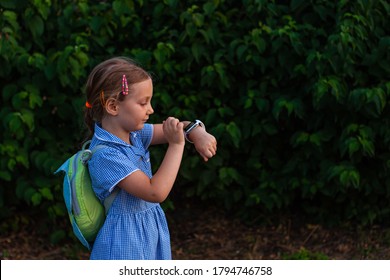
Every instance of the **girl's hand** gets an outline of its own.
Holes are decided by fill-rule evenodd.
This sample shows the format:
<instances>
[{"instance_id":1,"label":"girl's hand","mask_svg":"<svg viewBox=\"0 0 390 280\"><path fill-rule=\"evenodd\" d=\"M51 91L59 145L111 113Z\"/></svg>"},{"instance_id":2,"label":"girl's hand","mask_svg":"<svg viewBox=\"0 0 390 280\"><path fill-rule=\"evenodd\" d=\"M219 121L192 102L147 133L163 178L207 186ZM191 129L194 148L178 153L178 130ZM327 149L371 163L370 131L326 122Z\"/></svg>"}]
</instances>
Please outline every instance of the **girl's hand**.
<instances>
[{"instance_id":1,"label":"girl's hand","mask_svg":"<svg viewBox=\"0 0 390 280\"><path fill-rule=\"evenodd\" d=\"M189 136L191 141L193 142L196 149L203 159L206 162L216 154L217 148L217 143L216 138L212 135L206 132L204 128L200 127L198 127L192 131L191 132Z\"/></svg>"},{"instance_id":2,"label":"girl's hand","mask_svg":"<svg viewBox=\"0 0 390 280\"><path fill-rule=\"evenodd\" d=\"M177 119L173 117L168 117L167 120L163 121L163 129L164 135L169 144L184 144L185 140L183 130L183 123L182 123Z\"/></svg>"}]
</instances>

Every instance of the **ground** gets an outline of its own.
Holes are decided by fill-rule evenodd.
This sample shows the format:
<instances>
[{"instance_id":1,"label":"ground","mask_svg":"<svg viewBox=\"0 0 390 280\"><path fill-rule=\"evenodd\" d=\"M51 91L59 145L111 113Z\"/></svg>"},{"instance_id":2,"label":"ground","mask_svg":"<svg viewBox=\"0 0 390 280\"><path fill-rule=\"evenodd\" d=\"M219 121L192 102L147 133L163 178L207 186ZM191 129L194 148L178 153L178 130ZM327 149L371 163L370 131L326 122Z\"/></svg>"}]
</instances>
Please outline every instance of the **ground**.
<instances>
[{"instance_id":1,"label":"ground","mask_svg":"<svg viewBox=\"0 0 390 280\"><path fill-rule=\"evenodd\" d=\"M390 229L377 226L364 228L348 225L341 226L337 228L327 228L320 225L299 223L287 218L276 225L266 225L248 226L236 219L232 218L211 206L207 209L203 208L197 210L191 209L168 211L167 216L171 234L173 259L211 260L262 259L274 260L287 259L333 259L337 260L364 259L390 259ZM55 245L49 243L47 237L39 233L31 224L35 223L25 223L25 226L18 226L18 230L2 232L0 238L0 259L31 259L54 259L58 260L67 259L88 259L89 255L88 251L77 245L77 241L70 238Z\"/></svg>"}]
</instances>

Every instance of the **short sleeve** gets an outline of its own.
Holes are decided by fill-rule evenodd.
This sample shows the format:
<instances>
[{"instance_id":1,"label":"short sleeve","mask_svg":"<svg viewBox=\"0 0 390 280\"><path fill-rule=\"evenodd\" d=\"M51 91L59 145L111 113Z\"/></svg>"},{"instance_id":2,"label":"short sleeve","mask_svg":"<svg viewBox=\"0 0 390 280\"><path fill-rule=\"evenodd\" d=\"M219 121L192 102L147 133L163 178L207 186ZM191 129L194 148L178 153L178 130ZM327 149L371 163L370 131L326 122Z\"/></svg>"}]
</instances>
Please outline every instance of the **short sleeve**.
<instances>
[{"instance_id":1,"label":"short sleeve","mask_svg":"<svg viewBox=\"0 0 390 280\"><path fill-rule=\"evenodd\" d=\"M98 198L102 201L106 198L117 184L122 180L134 172L139 170L129 158L119 150L111 147L107 147L96 152L88 163L88 166L92 182L93 188Z\"/></svg>"},{"instance_id":2,"label":"short sleeve","mask_svg":"<svg viewBox=\"0 0 390 280\"><path fill-rule=\"evenodd\" d=\"M152 140L153 134L153 125L151 124L145 124L142 130L139 131L139 133L142 143L146 150L148 148Z\"/></svg>"}]
</instances>

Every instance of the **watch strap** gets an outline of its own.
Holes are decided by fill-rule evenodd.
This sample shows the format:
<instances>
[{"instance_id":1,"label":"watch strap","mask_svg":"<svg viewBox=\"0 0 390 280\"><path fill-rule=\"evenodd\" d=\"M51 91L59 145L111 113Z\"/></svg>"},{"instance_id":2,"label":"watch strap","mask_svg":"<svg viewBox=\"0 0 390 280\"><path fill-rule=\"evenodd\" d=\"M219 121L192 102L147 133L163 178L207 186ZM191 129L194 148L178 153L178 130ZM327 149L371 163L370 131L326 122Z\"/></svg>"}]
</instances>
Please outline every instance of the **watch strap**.
<instances>
[{"instance_id":1,"label":"watch strap","mask_svg":"<svg viewBox=\"0 0 390 280\"><path fill-rule=\"evenodd\" d=\"M189 140L188 136L192 130L199 126L203 127L205 129L204 123L199 120L196 120L190 123L184 128L184 132L185 138L188 142L193 143L193 142Z\"/></svg>"}]
</instances>

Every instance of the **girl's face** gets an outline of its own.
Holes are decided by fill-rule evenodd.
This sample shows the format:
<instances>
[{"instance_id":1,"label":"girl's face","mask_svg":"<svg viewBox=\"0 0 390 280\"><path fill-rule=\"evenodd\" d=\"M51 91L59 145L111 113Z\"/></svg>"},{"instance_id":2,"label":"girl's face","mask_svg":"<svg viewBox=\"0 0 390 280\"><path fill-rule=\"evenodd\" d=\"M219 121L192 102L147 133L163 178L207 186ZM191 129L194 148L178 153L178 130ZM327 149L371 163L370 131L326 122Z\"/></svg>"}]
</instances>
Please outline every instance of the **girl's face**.
<instances>
[{"instance_id":1,"label":"girl's face","mask_svg":"<svg viewBox=\"0 0 390 280\"><path fill-rule=\"evenodd\" d=\"M118 103L118 115L117 115L120 126L125 130L129 132L139 130L143 128L145 122L147 122L149 115L153 114L154 111L151 104L151 100L153 95L153 86L152 81L153 80L149 79L132 85L130 92L123 101Z\"/></svg>"}]
</instances>

